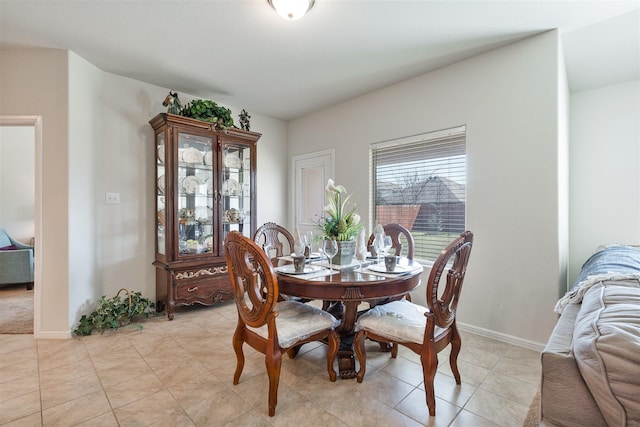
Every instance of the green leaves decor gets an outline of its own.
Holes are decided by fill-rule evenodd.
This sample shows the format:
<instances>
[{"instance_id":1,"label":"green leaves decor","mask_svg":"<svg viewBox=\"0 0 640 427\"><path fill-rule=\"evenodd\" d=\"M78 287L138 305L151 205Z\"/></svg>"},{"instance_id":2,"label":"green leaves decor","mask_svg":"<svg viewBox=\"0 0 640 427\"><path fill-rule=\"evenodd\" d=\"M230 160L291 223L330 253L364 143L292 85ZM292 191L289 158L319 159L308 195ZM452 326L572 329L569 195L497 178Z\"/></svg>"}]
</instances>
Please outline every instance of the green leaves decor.
<instances>
[{"instance_id":1,"label":"green leaves decor","mask_svg":"<svg viewBox=\"0 0 640 427\"><path fill-rule=\"evenodd\" d=\"M97 301L97 305L95 311L88 315L83 315L72 335L81 336L91 335L92 331L96 330L102 333L108 329L116 329L129 324L133 320L143 317L147 318L155 314L155 304L151 301L142 297L141 292L130 292L125 289L120 289L115 297L109 298L103 296ZM119 293L125 291L126 298L122 300ZM142 325L138 325L138 329L142 329Z\"/></svg>"},{"instance_id":2,"label":"green leaves decor","mask_svg":"<svg viewBox=\"0 0 640 427\"><path fill-rule=\"evenodd\" d=\"M222 129L229 127L234 127L234 123L230 109L220 106L214 102L209 100L195 99L183 107L180 111L180 115L207 122L213 123L218 127Z\"/></svg>"}]
</instances>

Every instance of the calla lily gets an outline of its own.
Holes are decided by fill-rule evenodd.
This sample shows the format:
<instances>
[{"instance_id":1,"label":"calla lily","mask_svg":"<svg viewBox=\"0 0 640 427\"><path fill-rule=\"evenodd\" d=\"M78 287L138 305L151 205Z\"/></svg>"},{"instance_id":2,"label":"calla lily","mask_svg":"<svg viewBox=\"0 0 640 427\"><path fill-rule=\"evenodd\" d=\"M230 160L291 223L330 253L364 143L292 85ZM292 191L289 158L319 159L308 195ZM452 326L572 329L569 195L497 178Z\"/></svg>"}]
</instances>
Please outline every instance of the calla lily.
<instances>
[{"instance_id":1,"label":"calla lily","mask_svg":"<svg viewBox=\"0 0 640 427\"><path fill-rule=\"evenodd\" d=\"M361 219L361 218L358 213L353 213L352 216L352 224L355 225L359 224Z\"/></svg>"},{"instance_id":2,"label":"calla lily","mask_svg":"<svg viewBox=\"0 0 640 427\"><path fill-rule=\"evenodd\" d=\"M323 208L325 217L321 219L319 225L323 232L324 236L338 240L352 240L357 234L362 227L359 223L361 217L355 213L355 205L352 210L345 214L346 210L346 205L351 196L346 194L346 188L341 185L336 185L333 179L329 179L325 188L329 204Z\"/></svg>"},{"instance_id":3,"label":"calla lily","mask_svg":"<svg viewBox=\"0 0 640 427\"><path fill-rule=\"evenodd\" d=\"M329 204L325 206L323 210L325 214L329 216L334 217L336 216L336 212L334 207L333 204Z\"/></svg>"},{"instance_id":4,"label":"calla lily","mask_svg":"<svg viewBox=\"0 0 640 427\"><path fill-rule=\"evenodd\" d=\"M333 179L330 178L325 189L327 193L342 193L346 192L346 188L344 186L340 185L336 185Z\"/></svg>"}]
</instances>

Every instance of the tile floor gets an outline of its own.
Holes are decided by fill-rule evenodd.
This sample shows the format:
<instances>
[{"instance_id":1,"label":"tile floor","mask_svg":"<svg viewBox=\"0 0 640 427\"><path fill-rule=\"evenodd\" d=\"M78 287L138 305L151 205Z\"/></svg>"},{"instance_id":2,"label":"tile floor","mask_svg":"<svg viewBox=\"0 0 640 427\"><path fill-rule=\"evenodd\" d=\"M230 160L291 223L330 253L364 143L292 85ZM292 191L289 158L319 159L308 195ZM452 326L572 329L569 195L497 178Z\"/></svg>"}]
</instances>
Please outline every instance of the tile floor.
<instances>
[{"instance_id":1,"label":"tile floor","mask_svg":"<svg viewBox=\"0 0 640 427\"><path fill-rule=\"evenodd\" d=\"M245 345L247 360L239 386L231 384L236 360L230 343L236 320L235 305L231 302L211 307L181 308L171 323L164 316L144 321L142 330L130 327L78 339L62 340L34 340L32 335L0 335L0 426L212 426L221 425L244 426L352 426L375 425L398 426L521 426L538 385L540 376L539 357L537 352L463 332L463 346L459 357L462 385L457 387L448 365L448 350L439 353L440 366L435 380L437 416L428 417L419 359L402 346L396 360L379 351L373 342L368 348L367 374L362 384L350 379L330 383L324 366L325 348L322 344L306 344L295 359L284 358L275 417L267 416L267 380L262 356Z\"/></svg>"}]
</instances>

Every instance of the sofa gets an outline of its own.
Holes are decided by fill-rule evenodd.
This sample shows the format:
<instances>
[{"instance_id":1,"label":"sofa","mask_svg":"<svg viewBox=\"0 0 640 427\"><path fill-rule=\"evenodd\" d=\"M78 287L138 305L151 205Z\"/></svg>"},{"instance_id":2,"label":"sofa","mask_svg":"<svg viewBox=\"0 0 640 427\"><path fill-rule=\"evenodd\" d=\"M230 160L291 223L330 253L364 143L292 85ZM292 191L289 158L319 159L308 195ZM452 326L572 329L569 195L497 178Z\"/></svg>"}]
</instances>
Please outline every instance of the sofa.
<instances>
[{"instance_id":1,"label":"sofa","mask_svg":"<svg viewBox=\"0 0 640 427\"><path fill-rule=\"evenodd\" d=\"M0 286L11 284L26 284L26 290L33 289L34 275L34 251L33 246L26 245L11 238L4 229L0 229Z\"/></svg>"},{"instance_id":2,"label":"sofa","mask_svg":"<svg viewBox=\"0 0 640 427\"><path fill-rule=\"evenodd\" d=\"M574 286L556 305L556 311L560 313L559 319L541 355L542 372L541 377L540 426L640 426L640 248L618 245L598 249L584 264Z\"/></svg>"}]
</instances>

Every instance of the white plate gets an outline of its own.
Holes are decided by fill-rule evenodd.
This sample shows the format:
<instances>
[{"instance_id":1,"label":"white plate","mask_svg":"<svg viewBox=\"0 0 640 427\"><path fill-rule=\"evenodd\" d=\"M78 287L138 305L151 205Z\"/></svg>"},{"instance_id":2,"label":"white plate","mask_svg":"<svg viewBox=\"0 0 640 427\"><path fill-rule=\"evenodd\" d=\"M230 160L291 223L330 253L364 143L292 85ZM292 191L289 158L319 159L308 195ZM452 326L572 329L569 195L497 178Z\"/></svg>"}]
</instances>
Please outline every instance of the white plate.
<instances>
[{"instance_id":1,"label":"white plate","mask_svg":"<svg viewBox=\"0 0 640 427\"><path fill-rule=\"evenodd\" d=\"M229 168L241 168L242 164L241 160L236 153L226 153L224 156L224 165Z\"/></svg>"},{"instance_id":2,"label":"white plate","mask_svg":"<svg viewBox=\"0 0 640 427\"><path fill-rule=\"evenodd\" d=\"M412 271L412 270L413 269L408 266L400 265L396 265L395 270L391 271L387 271L387 270L384 264L376 264L368 266L369 270L377 272L393 274L399 274L406 273Z\"/></svg>"},{"instance_id":3,"label":"white plate","mask_svg":"<svg viewBox=\"0 0 640 427\"><path fill-rule=\"evenodd\" d=\"M203 156L201 152L197 149L193 147L190 147L183 150L182 155L182 161L186 163L196 164L197 163L203 163Z\"/></svg>"},{"instance_id":4,"label":"white plate","mask_svg":"<svg viewBox=\"0 0 640 427\"><path fill-rule=\"evenodd\" d=\"M240 195L241 193L241 187L238 181L232 178L225 180L222 185L222 191L224 195L231 196Z\"/></svg>"},{"instance_id":5,"label":"white plate","mask_svg":"<svg viewBox=\"0 0 640 427\"><path fill-rule=\"evenodd\" d=\"M313 260L322 258L326 258L327 257L323 257L320 253L312 252L309 258L309 259ZM292 257L296 256L296 254L292 252L290 256Z\"/></svg>"},{"instance_id":6,"label":"white plate","mask_svg":"<svg viewBox=\"0 0 640 427\"><path fill-rule=\"evenodd\" d=\"M323 269L323 267L314 265L305 265L303 272L296 272L293 264L289 264L287 265L279 266L275 267L275 270L280 273L297 275L298 274L306 274L315 272L319 271Z\"/></svg>"},{"instance_id":7,"label":"white plate","mask_svg":"<svg viewBox=\"0 0 640 427\"><path fill-rule=\"evenodd\" d=\"M207 236L203 236L200 240L200 243L204 245L208 250L211 250L212 249L213 241L213 236L211 235L205 235Z\"/></svg>"},{"instance_id":8,"label":"white plate","mask_svg":"<svg viewBox=\"0 0 640 427\"><path fill-rule=\"evenodd\" d=\"M201 185L203 185L203 181L198 177L194 175L190 175L185 177L182 182L182 187L185 193L190 194L194 194L198 193L199 187Z\"/></svg>"},{"instance_id":9,"label":"white plate","mask_svg":"<svg viewBox=\"0 0 640 427\"><path fill-rule=\"evenodd\" d=\"M164 163L164 156L165 158L164 149L164 145L160 145L157 149L157 153L158 159L160 163Z\"/></svg>"},{"instance_id":10,"label":"white plate","mask_svg":"<svg viewBox=\"0 0 640 427\"><path fill-rule=\"evenodd\" d=\"M207 151L204 156L204 163L207 165L212 165L213 163L213 152L211 151Z\"/></svg>"},{"instance_id":11,"label":"white plate","mask_svg":"<svg viewBox=\"0 0 640 427\"><path fill-rule=\"evenodd\" d=\"M203 206L202 206L195 208L195 214L196 220L200 223L210 223L213 217L213 212L211 208Z\"/></svg>"},{"instance_id":12,"label":"white plate","mask_svg":"<svg viewBox=\"0 0 640 427\"><path fill-rule=\"evenodd\" d=\"M165 194L165 177L164 175L160 175L162 176L158 177L157 182L158 190L160 194Z\"/></svg>"}]
</instances>

